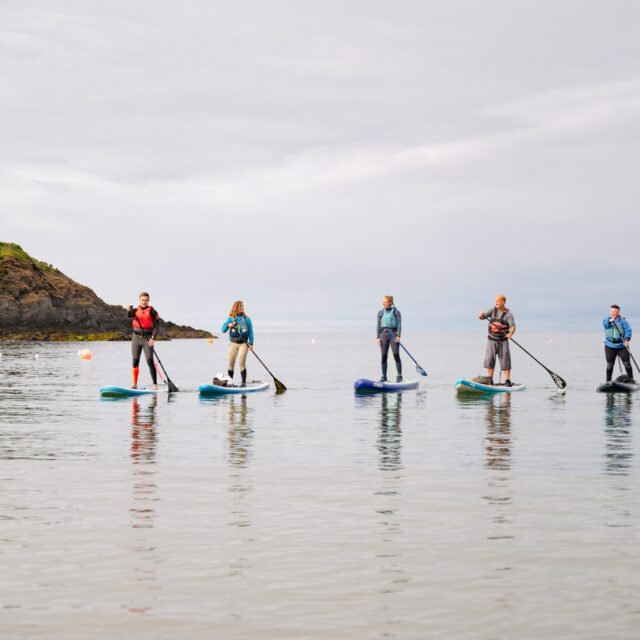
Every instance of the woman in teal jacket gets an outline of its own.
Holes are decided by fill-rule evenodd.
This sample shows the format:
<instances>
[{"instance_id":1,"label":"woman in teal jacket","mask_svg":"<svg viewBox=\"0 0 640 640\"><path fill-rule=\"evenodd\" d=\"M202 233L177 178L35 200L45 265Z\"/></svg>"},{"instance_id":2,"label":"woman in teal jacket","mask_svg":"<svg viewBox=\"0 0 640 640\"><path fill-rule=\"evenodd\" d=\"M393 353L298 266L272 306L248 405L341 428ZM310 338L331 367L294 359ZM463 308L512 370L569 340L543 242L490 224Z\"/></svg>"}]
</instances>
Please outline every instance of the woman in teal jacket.
<instances>
[{"instance_id":1,"label":"woman in teal jacket","mask_svg":"<svg viewBox=\"0 0 640 640\"><path fill-rule=\"evenodd\" d=\"M247 371L246 370L246 360L249 349L253 349L254 334L251 320L245 313L243 302L239 300L234 302L230 311L229 316L222 326L222 333L229 332L228 367L228 376L233 379L236 360L239 356L240 371L241 375L241 386L246 386Z\"/></svg>"}]
</instances>

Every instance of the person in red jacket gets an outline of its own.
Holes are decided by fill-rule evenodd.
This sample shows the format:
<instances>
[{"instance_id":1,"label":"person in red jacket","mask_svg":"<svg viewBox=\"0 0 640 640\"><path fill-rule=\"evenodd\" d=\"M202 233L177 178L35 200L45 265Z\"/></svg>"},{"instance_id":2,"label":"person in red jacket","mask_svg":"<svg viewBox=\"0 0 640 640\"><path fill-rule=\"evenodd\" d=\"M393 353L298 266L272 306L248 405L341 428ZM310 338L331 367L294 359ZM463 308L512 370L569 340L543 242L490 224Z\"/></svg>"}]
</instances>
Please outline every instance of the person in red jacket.
<instances>
[{"instance_id":1,"label":"person in red jacket","mask_svg":"<svg viewBox=\"0 0 640 640\"><path fill-rule=\"evenodd\" d=\"M133 318L132 323L133 333L131 346L133 359L132 368L133 381L132 388L136 390L139 376L139 365L141 353L143 350L148 364L152 380L152 389L157 390L157 374L153 357L153 347L159 328L159 314L149 303L149 293L143 291L139 297L139 306L135 308L128 306L128 317Z\"/></svg>"}]
</instances>

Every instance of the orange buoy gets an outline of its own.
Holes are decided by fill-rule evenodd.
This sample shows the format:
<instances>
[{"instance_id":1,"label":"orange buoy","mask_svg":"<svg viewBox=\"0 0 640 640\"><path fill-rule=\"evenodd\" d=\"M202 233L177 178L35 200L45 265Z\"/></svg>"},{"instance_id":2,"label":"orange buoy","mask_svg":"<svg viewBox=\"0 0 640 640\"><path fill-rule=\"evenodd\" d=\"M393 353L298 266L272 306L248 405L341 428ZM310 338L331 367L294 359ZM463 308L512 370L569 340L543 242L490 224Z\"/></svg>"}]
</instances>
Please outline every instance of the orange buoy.
<instances>
[{"instance_id":1,"label":"orange buoy","mask_svg":"<svg viewBox=\"0 0 640 640\"><path fill-rule=\"evenodd\" d=\"M83 349L80 353L80 358L84 360L88 360L92 359L92 352L88 349Z\"/></svg>"}]
</instances>

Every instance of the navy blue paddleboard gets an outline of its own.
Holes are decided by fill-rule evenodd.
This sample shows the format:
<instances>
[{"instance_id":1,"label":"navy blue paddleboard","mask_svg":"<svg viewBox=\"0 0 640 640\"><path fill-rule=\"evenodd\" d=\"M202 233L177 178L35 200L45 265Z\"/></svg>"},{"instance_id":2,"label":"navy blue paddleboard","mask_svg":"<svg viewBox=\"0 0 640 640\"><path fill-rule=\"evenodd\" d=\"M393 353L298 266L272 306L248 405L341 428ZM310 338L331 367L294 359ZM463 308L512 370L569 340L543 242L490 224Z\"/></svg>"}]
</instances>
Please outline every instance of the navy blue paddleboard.
<instances>
[{"instance_id":1,"label":"navy blue paddleboard","mask_svg":"<svg viewBox=\"0 0 640 640\"><path fill-rule=\"evenodd\" d=\"M387 392L399 392L418 388L419 384L419 381L387 382L380 382L367 379L357 379L354 384L354 390L356 394L363 395Z\"/></svg>"}]
</instances>

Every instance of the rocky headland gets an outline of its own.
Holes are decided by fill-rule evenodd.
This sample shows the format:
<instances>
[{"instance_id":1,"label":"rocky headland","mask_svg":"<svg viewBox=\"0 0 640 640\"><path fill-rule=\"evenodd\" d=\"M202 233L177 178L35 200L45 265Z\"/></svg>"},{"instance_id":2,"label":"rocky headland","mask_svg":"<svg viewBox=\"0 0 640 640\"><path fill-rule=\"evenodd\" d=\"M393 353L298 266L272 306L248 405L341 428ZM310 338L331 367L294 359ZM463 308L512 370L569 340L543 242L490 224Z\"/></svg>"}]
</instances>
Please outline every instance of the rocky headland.
<instances>
[{"instance_id":1,"label":"rocky headland","mask_svg":"<svg viewBox=\"0 0 640 640\"><path fill-rule=\"evenodd\" d=\"M105 303L91 289L76 282L51 265L32 258L17 244L0 242L0 340L49 340L53 341L88 340L128 340L131 335L131 322L124 307ZM210 332L161 320L159 339L186 338L213 338Z\"/></svg>"}]
</instances>

